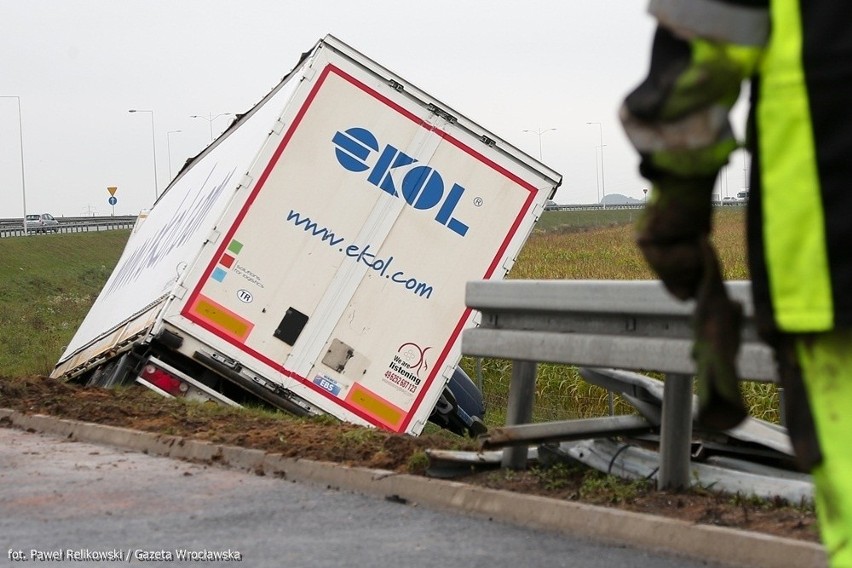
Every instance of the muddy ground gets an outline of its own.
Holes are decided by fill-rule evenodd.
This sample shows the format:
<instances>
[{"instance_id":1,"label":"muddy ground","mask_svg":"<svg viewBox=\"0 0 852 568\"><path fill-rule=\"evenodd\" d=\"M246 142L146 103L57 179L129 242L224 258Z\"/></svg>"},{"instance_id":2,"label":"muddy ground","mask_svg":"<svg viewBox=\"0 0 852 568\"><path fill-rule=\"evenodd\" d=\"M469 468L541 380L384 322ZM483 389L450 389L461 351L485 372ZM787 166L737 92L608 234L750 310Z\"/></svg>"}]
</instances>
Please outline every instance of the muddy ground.
<instances>
[{"instance_id":1,"label":"muddy ground","mask_svg":"<svg viewBox=\"0 0 852 568\"><path fill-rule=\"evenodd\" d=\"M426 475L429 464L425 449L478 449L477 442L432 429L420 437L397 435L342 423L327 418L299 419L286 415L185 403L164 399L140 386L119 390L106 390L61 383L44 377L0 378L0 408L8 408L30 414L41 414L264 450L289 456ZM523 472L495 470L473 472L455 480L499 489L583 502L680 519L691 522L731 527L815 542L819 540L813 509L777 502L767 502L699 490L679 492L656 491L651 483L628 483L614 480L581 465L546 468L534 466Z\"/></svg>"}]
</instances>

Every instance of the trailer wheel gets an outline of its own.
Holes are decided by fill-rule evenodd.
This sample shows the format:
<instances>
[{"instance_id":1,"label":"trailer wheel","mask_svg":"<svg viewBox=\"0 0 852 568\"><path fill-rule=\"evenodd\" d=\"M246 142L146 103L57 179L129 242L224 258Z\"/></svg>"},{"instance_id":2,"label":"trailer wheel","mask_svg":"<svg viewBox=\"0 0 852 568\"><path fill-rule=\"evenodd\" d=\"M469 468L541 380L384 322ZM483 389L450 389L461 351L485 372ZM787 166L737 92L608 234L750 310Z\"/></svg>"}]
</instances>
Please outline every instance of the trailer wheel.
<instances>
[{"instance_id":1,"label":"trailer wheel","mask_svg":"<svg viewBox=\"0 0 852 568\"><path fill-rule=\"evenodd\" d=\"M132 371L139 359L132 352L128 352L118 357L110 360L97 367L91 374L85 386L91 386L105 388L110 388L127 384L133 381L134 377Z\"/></svg>"}]
</instances>

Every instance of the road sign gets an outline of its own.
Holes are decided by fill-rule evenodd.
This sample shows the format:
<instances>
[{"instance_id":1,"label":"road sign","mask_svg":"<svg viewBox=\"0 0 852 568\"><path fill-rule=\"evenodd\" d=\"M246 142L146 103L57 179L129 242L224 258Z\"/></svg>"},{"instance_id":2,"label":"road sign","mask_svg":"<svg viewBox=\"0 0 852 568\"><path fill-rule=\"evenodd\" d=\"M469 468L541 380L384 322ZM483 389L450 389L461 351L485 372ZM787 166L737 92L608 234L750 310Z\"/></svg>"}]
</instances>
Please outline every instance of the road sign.
<instances>
[{"instance_id":1,"label":"road sign","mask_svg":"<svg viewBox=\"0 0 852 568\"><path fill-rule=\"evenodd\" d=\"M117 187L115 186L108 186L107 189L110 195L113 196L114 196L117 190Z\"/></svg>"},{"instance_id":2,"label":"road sign","mask_svg":"<svg viewBox=\"0 0 852 568\"><path fill-rule=\"evenodd\" d=\"M108 199L108 202L111 206L115 206L117 203L117 198L113 196L112 196Z\"/></svg>"}]
</instances>

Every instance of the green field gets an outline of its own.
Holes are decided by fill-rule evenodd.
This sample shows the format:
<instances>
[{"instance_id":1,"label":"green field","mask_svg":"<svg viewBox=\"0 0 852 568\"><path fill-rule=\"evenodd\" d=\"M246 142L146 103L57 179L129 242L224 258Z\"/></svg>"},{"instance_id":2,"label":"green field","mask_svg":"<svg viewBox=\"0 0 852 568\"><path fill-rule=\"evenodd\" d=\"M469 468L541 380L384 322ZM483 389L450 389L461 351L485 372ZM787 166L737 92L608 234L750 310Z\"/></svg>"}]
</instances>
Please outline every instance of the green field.
<instances>
[{"instance_id":1,"label":"green field","mask_svg":"<svg viewBox=\"0 0 852 568\"><path fill-rule=\"evenodd\" d=\"M46 235L0 239L0 376L48 375L111 272L129 236L129 231L100 232ZM509 277L521 279L653 279L633 242L632 221L638 210L609 210L605 211L546 212L519 257ZM607 393L580 380L574 367L542 364L539 369L536 409L538 419L547 419L598 416L608 412ZM718 209L715 225L715 240L727 279L746 279L743 208ZM482 385L488 406L490 424L502 424L511 365L509 361L464 358L461 366ZM777 421L777 394L774 386L749 383L745 386L753 415ZM629 407L616 400L618 411L629 411Z\"/></svg>"},{"instance_id":2,"label":"green field","mask_svg":"<svg viewBox=\"0 0 852 568\"><path fill-rule=\"evenodd\" d=\"M0 376L23 376L35 374L49 374L116 264L130 234L129 230L81 233L36 235L0 239L0 371Z\"/></svg>"},{"instance_id":3,"label":"green field","mask_svg":"<svg viewBox=\"0 0 852 568\"><path fill-rule=\"evenodd\" d=\"M560 212L546 212L535 231L522 251L508 278L517 279L655 279L634 243L633 221L638 210L609 210L604 225L593 225L594 215L604 211ZM604 391L583 381L574 367L552 364L539 364L538 369L534 420L550 420L602 416L609 412L608 394ZM745 249L745 208L717 208L714 220L714 238L725 278L732 280L748 278ZM511 363L504 360L474 360L466 358L461 362L466 371L482 385L490 415L490 424L501 424L506 404ZM779 418L778 395L775 385L762 383L743 383L744 392L753 416L777 422ZM632 412L632 408L616 397L616 413Z\"/></svg>"},{"instance_id":4,"label":"green field","mask_svg":"<svg viewBox=\"0 0 852 568\"><path fill-rule=\"evenodd\" d=\"M618 225L631 224L636 220L641 213L641 209L589 209L587 210L545 211L536 226L536 232L545 232L595 228Z\"/></svg>"}]
</instances>

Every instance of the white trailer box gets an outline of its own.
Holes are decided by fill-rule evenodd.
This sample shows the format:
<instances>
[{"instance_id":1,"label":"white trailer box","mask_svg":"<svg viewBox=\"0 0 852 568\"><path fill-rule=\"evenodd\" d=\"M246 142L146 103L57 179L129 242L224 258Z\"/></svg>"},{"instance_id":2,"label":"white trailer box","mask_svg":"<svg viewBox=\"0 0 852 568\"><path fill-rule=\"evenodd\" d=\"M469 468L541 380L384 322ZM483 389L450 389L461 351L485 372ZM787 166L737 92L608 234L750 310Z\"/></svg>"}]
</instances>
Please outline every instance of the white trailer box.
<instances>
[{"instance_id":1,"label":"white trailer box","mask_svg":"<svg viewBox=\"0 0 852 568\"><path fill-rule=\"evenodd\" d=\"M460 358L460 332L475 323L464 301L465 282L505 276L561 176L332 36L319 41L272 91L191 162L186 165L133 232L117 266L51 375L75 380L115 374L118 366L142 375L145 363L158 360L215 392L217 376L283 408L330 414L343 420L411 434L419 434Z\"/></svg>"}]
</instances>

